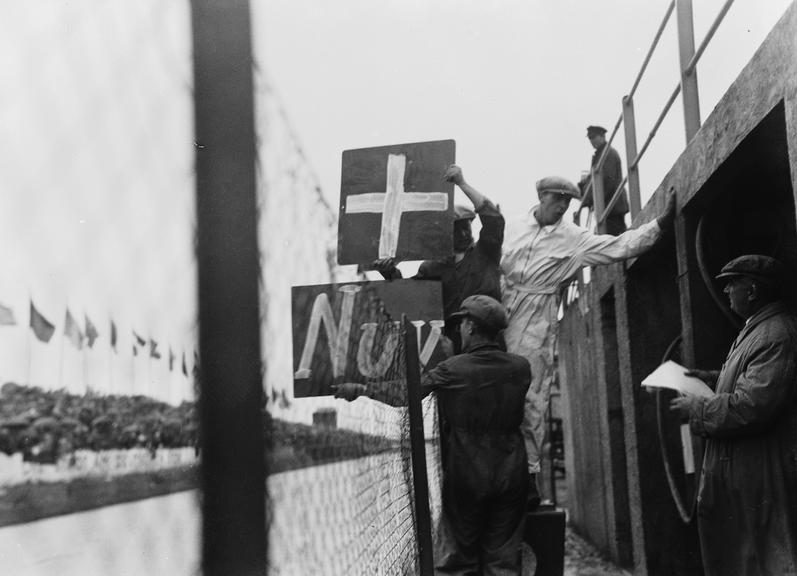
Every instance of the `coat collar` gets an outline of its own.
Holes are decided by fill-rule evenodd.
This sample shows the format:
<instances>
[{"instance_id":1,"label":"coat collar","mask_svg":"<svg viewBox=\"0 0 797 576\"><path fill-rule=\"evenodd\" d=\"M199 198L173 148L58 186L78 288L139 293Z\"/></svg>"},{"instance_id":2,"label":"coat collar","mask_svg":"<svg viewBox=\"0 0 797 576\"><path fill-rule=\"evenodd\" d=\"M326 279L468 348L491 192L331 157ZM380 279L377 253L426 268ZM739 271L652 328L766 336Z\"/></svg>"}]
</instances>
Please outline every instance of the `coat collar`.
<instances>
[{"instance_id":1,"label":"coat collar","mask_svg":"<svg viewBox=\"0 0 797 576\"><path fill-rule=\"evenodd\" d=\"M737 337L732 347L734 350L759 324L772 317L786 312L785 304L781 301L777 301L766 305L750 317Z\"/></svg>"},{"instance_id":2,"label":"coat collar","mask_svg":"<svg viewBox=\"0 0 797 576\"><path fill-rule=\"evenodd\" d=\"M485 349L500 349L499 343L491 342L483 342L469 348L462 352L469 353L473 353Z\"/></svg>"},{"instance_id":3,"label":"coat collar","mask_svg":"<svg viewBox=\"0 0 797 576\"><path fill-rule=\"evenodd\" d=\"M538 229L549 233L559 228L565 220L565 215L556 222L549 225L541 225L534 213L540 205L536 204L526 213L526 221L531 230Z\"/></svg>"}]
</instances>

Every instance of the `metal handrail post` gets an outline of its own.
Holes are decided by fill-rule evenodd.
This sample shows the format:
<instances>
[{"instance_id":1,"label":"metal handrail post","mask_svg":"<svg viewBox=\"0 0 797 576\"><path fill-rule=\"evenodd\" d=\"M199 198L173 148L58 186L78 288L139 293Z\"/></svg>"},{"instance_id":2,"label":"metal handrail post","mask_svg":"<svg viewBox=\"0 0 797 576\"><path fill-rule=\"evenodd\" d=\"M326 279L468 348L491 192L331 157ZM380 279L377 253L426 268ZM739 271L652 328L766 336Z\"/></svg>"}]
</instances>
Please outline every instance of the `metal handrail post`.
<instances>
[{"instance_id":1,"label":"metal handrail post","mask_svg":"<svg viewBox=\"0 0 797 576\"><path fill-rule=\"evenodd\" d=\"M686 73L691 74L695 68L704 51L712 39L718 28L734 1L735 0L727 0L710 27L704 39L698 47L686 68Z\"/></svg>"},{"instance_id":2,"label":"metal handrail post","mask_svg":"<svg viewBox=\"0 0 797 576\"><path fill-rule=\"evenodd\" d=\"M690 71L690 64L695 53L694 32L692 6L692 0L677 0L676 5L682 92L686 138L687 145L701 127L697 78L697 72L693 67Z\"/></svg>"},{"instance_id":3,"label":"metal handrail post","mask_svg":"<svg viewBox=\"0 0 797 576\"><path fill-rule=\"evenodd\" d=\"M626 161L628 168L627 178L629 187L629 205L632 219L641 211L640 185L638 167L634 161L637 155L637 142L635 120L634 104L632 96L627 96L623 98L623 122L625 134L626 154Z\"/></svg>"}]
</instances>

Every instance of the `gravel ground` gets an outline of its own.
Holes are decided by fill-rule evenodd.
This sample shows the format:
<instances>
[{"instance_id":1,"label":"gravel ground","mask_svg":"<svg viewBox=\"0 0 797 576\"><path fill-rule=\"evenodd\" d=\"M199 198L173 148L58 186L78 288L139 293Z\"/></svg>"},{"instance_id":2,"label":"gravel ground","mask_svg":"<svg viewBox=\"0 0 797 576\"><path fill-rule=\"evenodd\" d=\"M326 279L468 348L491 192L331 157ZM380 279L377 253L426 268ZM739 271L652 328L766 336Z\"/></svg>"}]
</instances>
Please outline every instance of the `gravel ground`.
<instances>
[{"instance_id":1,"label":"gravel ground","mask_svg":"<svg viewBox=\"0 0 797 576\"><path fill-rule=\"evenodd\" d=\"M597 550L567 527L566 532L565 555L565 576L630 576L630 572L622 569L601 557Z\"/></svg>"}]
</instances>

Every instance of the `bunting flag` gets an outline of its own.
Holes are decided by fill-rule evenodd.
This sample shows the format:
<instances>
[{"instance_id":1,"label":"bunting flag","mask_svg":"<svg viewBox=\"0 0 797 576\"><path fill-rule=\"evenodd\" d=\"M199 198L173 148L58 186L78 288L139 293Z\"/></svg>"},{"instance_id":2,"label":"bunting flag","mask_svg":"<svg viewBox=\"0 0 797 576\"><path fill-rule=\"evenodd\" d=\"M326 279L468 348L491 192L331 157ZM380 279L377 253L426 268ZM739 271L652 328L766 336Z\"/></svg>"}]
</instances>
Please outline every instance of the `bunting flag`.
<instances>
[{"instance_id":1,"label":"bunting flag","mask_svg":"<svg viewBox=\"0 0 797 576\"><path fill-rule=\"evenodd\" d=\"M175 359L175 355L173 351L172 350L171 346L169 346L168 353L169 354L168 359L169 357L168 363L169 367L169 371L172 371Z\"/></svg>"},{"instance_id":2,"label":"bunting flag","mask_svg":"<svg viewBox=\"0 0 797 576\"><path fill-rule=\"evenodd\" d=\"M110 344L112 349L116 352L117 348L116 349L117 343L117 329L114 321L112 319L110 322Z\"/></svg>"},{"instance_id":3,"label":"bunting flag","mask_svg":"<svg viewBox=\"0 0 797 576\"><path fill-rule=\"evenodd\" d=\"M186 357L185 352L183 349L182 356L182 372L187 378L188 374L188 371L186 361Z\"/></svg>"},{"instance_id":4,"label":"bunting flag","mask_svg":"<svg viewBox=\"0 0 797 576\"><path fill-rule=\"evenodd\" d=\"M0 305L0 325L8 326L11 325L16 325L17 323L12 309L1 304Z\"/></svg>"},{"instance_id":5,"label":"bunting flag","mask_svg":"<svg viewBox=\"0 0 797 576\"><path fill-rule=\"evenodd\" d=\"M30 304L30 326L36 338L45 343L47 343L51 339L55 329L53 324L48 321L43 315L38 312L31 299Z\"/></svg>"},{"instance_id":6,"label":"bunting flag","mask_svg":"<svg viewBox=\"0 0 797 576\"><path fill-rule=\"evenodd\" d=\"M150 348L150 356L153 358L158 359L162 358L160 353L157 349L158 344L157 343L154 339L150 338L149 342Z\"/></svg>"},{"instance_id":7,"label":"bunting flag","mask_svg":"<svg viewBox=\"0 0 797 576\"><path fill-rule=\"evenodd\" d=\"M133 341L132 347L133 349L133 355L136 356L138 355L138 347L142 347L147 344L146 340L140 336L132 329Z\"/></svg>"},{"instance_id":8,"label":"bunting flag","mask_svg":"<svg viewBox=\"0 0 797 576\"><path fill-rule=\"evenodd\" d=\"M85 335L87 339L87 345L89 348L93 348L93 344L99 335L94 324L90 320L88 316L84 314L85 320Z\"/></svg>"},{"instance_id":9,"label":"bunting flag","mask_svg":"<svg viewBox=\"0 0 797 576\"><path fill-rule=\"evenodd\" d=\"M68 308L67 307L65 316L64 335L78 350L82 349L82 345L84 337L76 321L75 321Z\"/></svg>"},{"instance_id":10,"label":"bunting flag","mask_svg":"<svg viewBox=\"0 0 797 576\"><path fill-rule=\"evenodd\" d=\"M199 380L200 374L199 356L197 350L194 350L194 364L192 368L192 375L195 380Z\"/></svg>"},{"instance_id":11,"label":"bunting flag","mask_svg":"<svg viewBox=\"0 0 797 576\"><path fill-rule=\"evenodd\" d=\"M285 409L290 408L291 404L291 403L286 394L285 389L282 389L280 394L280 398L279 407Z\"/></svg>"}]
</instances>

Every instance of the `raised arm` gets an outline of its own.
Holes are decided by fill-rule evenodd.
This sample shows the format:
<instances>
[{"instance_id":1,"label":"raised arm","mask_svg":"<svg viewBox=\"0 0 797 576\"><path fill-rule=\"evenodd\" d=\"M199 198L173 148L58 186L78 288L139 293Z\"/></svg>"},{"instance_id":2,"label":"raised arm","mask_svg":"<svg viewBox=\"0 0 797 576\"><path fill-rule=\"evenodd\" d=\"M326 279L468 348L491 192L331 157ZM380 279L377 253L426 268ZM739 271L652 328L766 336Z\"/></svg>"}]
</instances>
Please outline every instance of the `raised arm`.
<instances>
[{"instance_id":1,"label":"raised arm","mask_svg":"<svg viewBox=\"0 0 797 576\"><path fill-rule=\"evenodd\" d=\"M444 175L444 180L452 182L459 187L462 191L471 201L475 209L479 210L488 199L479 191L465 181L461 168L456 165L450 165L447 169Z\"/></svg>"},{"instance_id":2,"label":"raised arm","mask_svg":"<svg viewBox=\"0 0 797 576\"><path fill-rule=\"evenodd\" d=\"M479 237L479 244L494 254L496 259L500 259L500 253L504 237L505 219L493 202L483 194L465 181L461 167L451 164L446 171L444 178L448 181L454 182L472 202L481 222L482 226Z\"/></svg>"}]
</instances>

